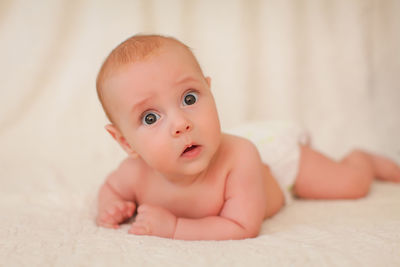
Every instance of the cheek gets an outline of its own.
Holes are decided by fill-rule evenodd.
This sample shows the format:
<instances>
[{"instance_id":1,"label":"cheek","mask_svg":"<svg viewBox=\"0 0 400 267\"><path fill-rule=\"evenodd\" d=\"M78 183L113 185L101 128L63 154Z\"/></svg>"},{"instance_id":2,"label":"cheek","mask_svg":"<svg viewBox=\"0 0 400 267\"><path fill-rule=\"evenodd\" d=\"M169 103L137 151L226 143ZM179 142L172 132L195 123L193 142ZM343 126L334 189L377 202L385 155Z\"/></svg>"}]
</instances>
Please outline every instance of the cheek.
<instances>
[{"instance_id":1,"label":"cheek","mask_svg":"<svg viewBox=\"0 0 400 267\"><path fill-rule=\"evenodd\" d=\"M159 165L166 161L170 157L166 156L170 153L170 148L168 143L164 135L163 135L160 130L157 134L153 134L145 133L137 136L137 140L141 140L134 145L136 148L138 153L148 164L152 166Z\"/></svg>"},{"instance_id":2,"label":"cheek","mask_svg":"<svg viewBox=\"0 0 400 267\"><path fill-rule=\"evenodd\" d=\"M206 123L208 123L212 124L213 128L218 128L219 130L219 119L217 110L214 102L211 101L207 106L206 110L205 111L206 115L204 116L203 116Z\"/></svg>"},{"instance_id":3,"label":"cheek","mask_svg":"<svg viewBox=\"0 0 400 267\"><path fill-rule=\"evenodd\" d=\"M214 139L218 139L221 133L220 126L220 124L217 111L215 107L215 105L209 104L206 109L204 109L201 115L198 120L198 123L202 124L201 125L201 130L203 133L203 135L208 137L209 138Z\"/></svg>"}]
</instances>

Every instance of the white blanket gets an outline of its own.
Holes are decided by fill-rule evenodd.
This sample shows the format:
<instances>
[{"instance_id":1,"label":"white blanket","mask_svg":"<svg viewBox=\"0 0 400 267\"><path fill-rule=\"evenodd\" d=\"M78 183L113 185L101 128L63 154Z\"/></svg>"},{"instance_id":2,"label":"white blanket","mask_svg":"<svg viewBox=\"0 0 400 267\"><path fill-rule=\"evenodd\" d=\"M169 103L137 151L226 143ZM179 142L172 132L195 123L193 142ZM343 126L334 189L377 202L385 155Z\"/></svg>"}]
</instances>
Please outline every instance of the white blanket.
<instances>
[{"instance_id":1,"label":"white blanket","mask_svg":"<svg viewBox=\"0 0 400 267\"><path fill-rule=\"evenodd\" d=\"M0 266L400 266L400 186L386 183L376 182L367 198L355 201L309 201L297 200L285 208L276 216L264 222L261 233L257 238L237 241L181 241L150 237L133 236L127 233L129 224L124 225L118 230L98 228L94 223L95 207L95 194L94 190L70 191L66 185L67 181L60 179L54 184L54 192L44 192L40 189L45 186L41 182L30 184L27 194L4 193L0 195Z\"/></svg>"}]
</instances>

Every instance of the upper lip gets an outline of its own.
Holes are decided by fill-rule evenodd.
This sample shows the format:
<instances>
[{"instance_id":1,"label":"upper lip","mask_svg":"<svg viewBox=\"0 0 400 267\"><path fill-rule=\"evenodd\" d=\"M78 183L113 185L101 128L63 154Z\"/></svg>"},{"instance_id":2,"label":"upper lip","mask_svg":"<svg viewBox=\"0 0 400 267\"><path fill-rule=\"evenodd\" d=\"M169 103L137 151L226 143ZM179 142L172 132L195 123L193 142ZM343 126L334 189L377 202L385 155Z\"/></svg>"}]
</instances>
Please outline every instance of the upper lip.
<instances>
[{"instance_id":1,"label":"upper lip","mask_svg":"<svg viewBox=\"0 0 400 267\"><path fill-rule=\"evenodd\" d=\"M199 144L192 143L185 145L185 146L182 153L183 154L186 150L187 149L194 146L199 146L197 145Z\"/></svg>"}]
</instances>

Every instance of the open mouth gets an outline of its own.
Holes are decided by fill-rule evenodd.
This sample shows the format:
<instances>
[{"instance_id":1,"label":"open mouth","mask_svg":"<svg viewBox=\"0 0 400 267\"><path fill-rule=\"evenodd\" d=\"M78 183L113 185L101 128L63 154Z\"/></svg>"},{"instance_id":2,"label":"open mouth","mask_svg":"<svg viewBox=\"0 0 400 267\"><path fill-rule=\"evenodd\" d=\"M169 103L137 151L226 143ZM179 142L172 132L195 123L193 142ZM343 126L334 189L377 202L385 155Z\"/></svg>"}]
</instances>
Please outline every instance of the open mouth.
<instances>
[{"instance_id":1,"label":"open mouth","mask_svg":"<svg viewBox=\"0 0 400 267\"><path fill-rule=\"evenodd\" d=\"M195 144L191 145L185 148L186 149L182 152L181 156L188 157L193 157L197 156L200 151L200 146L198 145L193 145Z\"/></svg>"},{"instance_id":2,"label":"open mouth","mask_svg":"<svg viewBox=\"0 0 400 267\"><path fill-rule=\"evenodd\" d=\"M191 146L186 148L183 152L184 153L191 151L197 147L197 145L191 145Z\"/></svg>"}]
</instances>

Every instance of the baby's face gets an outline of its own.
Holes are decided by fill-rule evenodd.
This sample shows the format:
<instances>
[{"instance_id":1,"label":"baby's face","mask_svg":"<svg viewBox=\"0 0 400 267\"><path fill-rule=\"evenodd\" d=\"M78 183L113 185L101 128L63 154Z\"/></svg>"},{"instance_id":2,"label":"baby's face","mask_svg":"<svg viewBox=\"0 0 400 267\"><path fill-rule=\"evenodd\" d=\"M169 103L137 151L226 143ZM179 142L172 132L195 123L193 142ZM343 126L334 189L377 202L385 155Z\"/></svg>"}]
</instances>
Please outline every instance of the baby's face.
<instances>
[{"instance_id":1,"label":"baby's face","mask_svg":"<svg viewBox=\"0 0 400 267\"><path fill-rule=\"evenodd\" d=\"M221 135L219 121L215 103L210 90L210 79L204 77L192 55L182 47L167 44L159 49L155 54L144 60L124 66L105 83L105 95L108 101L110 110L122 134L131 148L151 167L159 172L170 175L195 175L206 169L219 147Z\"/></svg>"}]
</instances>

